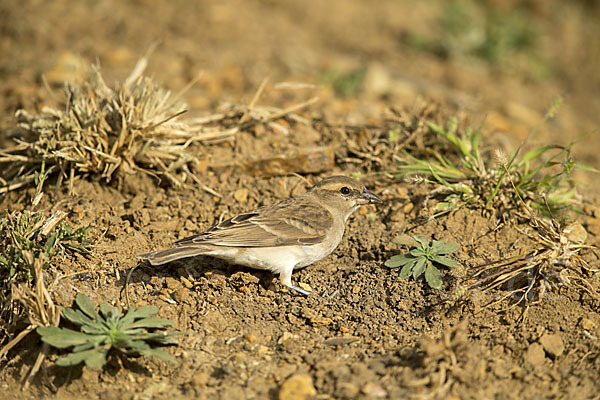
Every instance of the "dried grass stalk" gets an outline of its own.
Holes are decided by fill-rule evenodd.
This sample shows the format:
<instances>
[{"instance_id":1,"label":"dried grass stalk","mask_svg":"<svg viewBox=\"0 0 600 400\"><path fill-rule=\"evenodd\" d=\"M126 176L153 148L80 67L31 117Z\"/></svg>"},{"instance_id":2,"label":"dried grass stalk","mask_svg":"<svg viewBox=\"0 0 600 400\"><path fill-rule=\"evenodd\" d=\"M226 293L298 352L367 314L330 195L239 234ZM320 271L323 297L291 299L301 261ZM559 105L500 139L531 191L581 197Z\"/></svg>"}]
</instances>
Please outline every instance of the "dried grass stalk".
<instances>
[{"instance_id":1,"label":"dried grass stalk","mask_svg":"<svg viewBox=\"0 0 600 400\"><path fill-rule=\"evenodd\" d=\"M153 175L166 177L172 184L181 185L180 180L175 177L174 171L186 173L180 167L197 161L197 155L203 151L190 151L189 147L201 143L214 143L232 139L239 131L257 123L262 123L276 130L274 119L285 117L297 123L304 119L292 113L314 103L316 98L284 109L256 106L256 101L265 88L262 84L250 106L230 106L228 111L201 118L183 120L178 118L186 111L187 105L182 98L159 86L150 78L141 76L148 62L145 56L138 63L129 77L115 88L107 86L98 67L93 67L87 79L81 84L65 85L65 105L60 109L45 107L39 115L33 115L23 110L17 111L18 126L30 133L33 141L17 140L17 144L7 149L0 149L0 165L5 165L0 181L4 187L0 188L0 193L17 189L32 182L43 161L49 168L57 165L56 171L60 172L59 182L82 175L99 177L109 182L117 170L125 173L136 170L143 170Z\"/></svg>"},{"instance_id":2,"label":"dried grass stalk","mask_svg":"<svg viewBox=\"0 0 600 400\"><path fill-rule=\"evenodd\" d=\"M40 326L58 326L60 321L60 310L54 303L45 285L42 267L44 263L43 256L35 258L30 251L25 254L32 271L34 278L34 285L32 289L28 284L24 283L13 285L12 290L12 301L17 301L21 303L27 316L29 325L4 346L0 351L0 360L2 360L12 348L13 348L31 332ZM48 353L50 347L44 343L34 363L23 380L23 389L27 389L32 379L40 369L41 365Z\"/></svg>"}]
</instances>

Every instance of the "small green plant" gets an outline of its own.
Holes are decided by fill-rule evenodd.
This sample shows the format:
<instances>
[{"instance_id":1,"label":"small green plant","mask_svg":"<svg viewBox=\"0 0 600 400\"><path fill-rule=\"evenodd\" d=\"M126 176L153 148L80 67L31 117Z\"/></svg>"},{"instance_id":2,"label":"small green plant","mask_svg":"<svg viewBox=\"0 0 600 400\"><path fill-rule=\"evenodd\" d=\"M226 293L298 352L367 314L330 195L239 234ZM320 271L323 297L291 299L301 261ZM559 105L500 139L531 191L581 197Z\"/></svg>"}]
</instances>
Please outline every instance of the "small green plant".
<instances>
[{"instance_id":1,"label":"small green plant","mask_svg":"<svg viewBox=\"0 0 600 400\"><path fill-rule=\"evenodd\" d=\"M158 307L148 305L135 309L131 307L125 315L118 309L106 303L100 304L98 313L91 301L86 295L79 293L76 297L75 302L80 309L64 308L61 315L74 324L80 326L80 331L52 326L38 327L37 332L45 343L60 349L73 347L72 352L66 356L58 359L56 364L60 366L70 366L84 362L88 367L96 369L102 368L106 364L109 351L114 349L126 355L134 355L153 356L171 362L175 362L174 358L168 353L159 348L150 347L150 343L165 345L178 343L170 336L180 333L175 331L165 332L155 332L154 329L161 329L175 325L171 320L150 317L158 312Z\"/></svg>"},{"instance_id":2,"label":"small green plant","mask_svg":"<svg viewBox=\"0 0 600 400\"><path fill-rule=\"evenodd\" d=\"M45 255L46 263L44 267L48 267L52 262L53 257L68 250L85 254L90 254L90 243L87 239L87 227L81 227L74 230L61 220L67 215L59 211L47 218L40 212L26 210L11 213L0 219L0 280L4 282L15 277L28 279L30 272L29 264L25 256L25 252L31 252L34 258L38 258L41 254Z\"/></svg>"},{"instance_id":3,"label":"small green plant","mask_svg":"<svg viewBox=\"0 0 600 400\"><path fill-rule=\"evenodd\" d=\"M575 167L590 170L594 169L575 162L571 156L572 147L579 141L572 141L568 146L548 145L534 148L521 155L521 146L508 156L496 151L495 162L485 161L491 157L484 158L480 149L480 140L483 124L476 130L468 128L460 132L456 118L451 118L445 128L431 122L426 123L429 129L449 144L454 157L439 152L434 148L426 148L424 157L418 158L406 152L397 169L391 173L398 177L414 176L417 181L429 183L440 187L436 194L445 193L444 200L438 203L433 218L455 210L466 205L472 205L497 212L501 215L518 208L522 205L521 198L538 210L545 211L547 202L552 211L573 207L576 192L575 183L569 176ZM560 104L558 98L541 121L531 132L529 136L533 135L542 123L554 116Z\"/></svg>"},{"instance_id":4,"label":"small green plant","mask_svg":"<svg viewBox=\"0 0 600 400\"><path fill-rule=\"evenodd\" d=\"M324 85L330 86L338 97L348 97L355 96L359 89L360 85L364 78L364 70L357 70L349 72L345 72L333 69L324 72L321 77L320 81Z\"/></svg>"},{"instance_id":5,"label":"small green plant","mask_svg":"<svg viewBox=\"0 0 600 400\"><path fill-rule=\"evenodd\" d=\"M393 256L384 263L388 268L395 268L402 267L400 274L400 278L407 278L411 276L416 279L424 273L426 281L431 288L436 289L440 289L442 285L442 278L438 268L433 264L436 263L452 268L461 267L459 262L444 256L455 252L459 247L457 244L447 243L440 241L433 240L431 246L426 236L412 236L412 240L395 242L402 245L410 245L414 247L409 253Z\"/></svg>"}]
</instances>

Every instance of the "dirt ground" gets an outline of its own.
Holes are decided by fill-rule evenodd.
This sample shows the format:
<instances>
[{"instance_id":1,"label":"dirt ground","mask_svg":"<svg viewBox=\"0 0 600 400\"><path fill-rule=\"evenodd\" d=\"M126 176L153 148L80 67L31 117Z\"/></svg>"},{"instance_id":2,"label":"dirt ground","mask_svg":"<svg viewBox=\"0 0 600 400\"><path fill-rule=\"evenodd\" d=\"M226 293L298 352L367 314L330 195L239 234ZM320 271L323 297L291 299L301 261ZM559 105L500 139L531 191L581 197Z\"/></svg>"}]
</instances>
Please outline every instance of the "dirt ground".
<instances>
[{"instance_id":1,"label":"dirt ground","mask_svg":"<svg viewBox=\"0 0 600 400\"><path fill-rule=\"evenodd\" d=\"M99 60L108 83L124 79L139 59L155 44L147 72L164 86L177 93L202 70L198 83L184 94L192 115L208 115L227 103L248 104L265 78L270 81L260 103L284 108L319 95L319 102L300 112L309 123L290 127L289 134L259 128L240 132L234 140L208 145L199 150L206 163L199 176L209 191L190 181L178 189L143 173L118 175L110 182L80 177L69 194L67 188L48 193L41 207L66 211L72 227L89 226L94 245L92 257L74 256L60 261L60 272L72 277L61 280L53 293L59 305L70 306L76 293L83 292L96 301L127 307L123 290L126 274L135 266L129 288L132 305L153 304L160 308L159 316L176 321L180 344L166 349L176 357L177 365L141 357L97 371L79 367L54 367L51 356L29 390L21 393L19 381L34 361L40 342L34 334L1 361L0 398L262 399L343 398L485 399L600 398L600 303L600 280L597 274L587 277L594 297L569 285L551 291L537 301L512 307L509 298L485 307L506 294L501 290L473 294L463 302L452 299L459 273L445 271L442 291L431 290L423 280L403 279L382 264L401 249L391 241L400 234L418 234L462 245L454 255L465 268L528 251L535 245L514 216L505 225L478 210L466 208L424 224L414 222L432 211L422 196L430 189L380 174L394 169L397 148L387 140L388 130L415 116L440 122L455 114L463 124L477 126L485 118L485 146L513 151L540 120L557 94L565 100L557 117L540 128L530 145L553 143L564 145L598 127L600 106L600 45L597 22L600 8L593 2L487 0L485 7L506 20L514 18L537 34L535 45L522 51L501 48L498 59L481 58L463 42L453 43L439 18L450 11L445 2L355 1L304 2L244 1L30 1L3 1L0 10L0 145L10 144L15 110L23 108L33 113L56 100L63 82L79 78L82 67ZM137 254L169 246L173 241L205 229L223 218L303 192L308 183L296 174L266 176L244 168L228 167L228 160L244 162L324 145L335 153L334 165L318 173L301 175L311 183L329 175L361 173L365 183L385 204L361 209L349 220L344 240L331 256L292 275L295 281L308 283L319 295L297 296L287 292L271 274L200 257L151 268L135 259ZM596 174L577 174L584 212L573 217L588 230L590 244L600 244L600 213ZM600 137L594 134L574 150L578 161L600 169ZM464 15L458 25L475 27L464 35L475 37L482 8L469 1L456 1ZM22 210L32 194L31 188L0 197L3 210ZM360 76L360 84L342 96L331 80L333 75ZM276 82L311 84L285 91ZM597 270L598 258L589 251L583 257Z\"/></svg>"}]
</instances>

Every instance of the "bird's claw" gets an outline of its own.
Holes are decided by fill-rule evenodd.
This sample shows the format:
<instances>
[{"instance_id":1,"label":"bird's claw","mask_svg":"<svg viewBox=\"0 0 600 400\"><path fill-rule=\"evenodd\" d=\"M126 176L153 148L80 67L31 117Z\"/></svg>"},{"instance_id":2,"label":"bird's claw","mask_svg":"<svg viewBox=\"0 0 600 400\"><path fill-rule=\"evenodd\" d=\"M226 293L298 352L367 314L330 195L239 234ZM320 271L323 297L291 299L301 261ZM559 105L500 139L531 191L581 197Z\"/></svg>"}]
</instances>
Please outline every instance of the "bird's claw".
<instances>
[{"instance_id":1,"label":"bird's claw","mask_svg":"<svg viewBox=\"0 0 600 400\"><path fill-rule=\"evenodd\" d=\"M312 292L304 289L298 286L294 285L289 285L288 287L293 290L305 296L309 296Z\"/></svg>"}]
</instances>

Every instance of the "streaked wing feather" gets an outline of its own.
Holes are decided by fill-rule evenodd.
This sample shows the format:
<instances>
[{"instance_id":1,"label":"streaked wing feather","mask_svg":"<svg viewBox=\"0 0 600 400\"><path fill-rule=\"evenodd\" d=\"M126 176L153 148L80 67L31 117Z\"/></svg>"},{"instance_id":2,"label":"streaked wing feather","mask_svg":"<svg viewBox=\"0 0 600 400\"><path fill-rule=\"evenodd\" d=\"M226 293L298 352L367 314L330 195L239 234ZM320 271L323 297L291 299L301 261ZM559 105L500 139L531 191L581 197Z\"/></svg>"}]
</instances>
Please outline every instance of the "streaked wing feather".
<instances>
[{"instance_id":1,"label":"streaked wing feather","mask_svg":"<svg viewBox=\"0 0 600 400\"><path fill-rule=\"evenodd\" d=\"M176 242L177 246L191 246L201 244L207 244L219 246L246 247L261 247L282 246L298 244L317 244L323 240L327 231L333 223L332 215L324 208L311 202L301 201L297 199L287 199L267 207L260 208L254 211L242 214L220 223L212 227L205 232Z\"/></svg>"}]
</instances>

